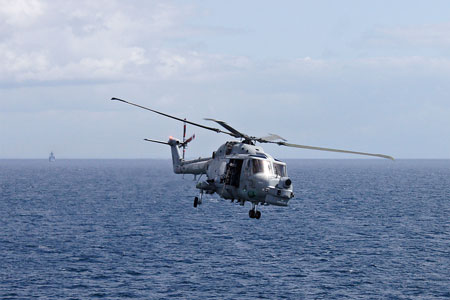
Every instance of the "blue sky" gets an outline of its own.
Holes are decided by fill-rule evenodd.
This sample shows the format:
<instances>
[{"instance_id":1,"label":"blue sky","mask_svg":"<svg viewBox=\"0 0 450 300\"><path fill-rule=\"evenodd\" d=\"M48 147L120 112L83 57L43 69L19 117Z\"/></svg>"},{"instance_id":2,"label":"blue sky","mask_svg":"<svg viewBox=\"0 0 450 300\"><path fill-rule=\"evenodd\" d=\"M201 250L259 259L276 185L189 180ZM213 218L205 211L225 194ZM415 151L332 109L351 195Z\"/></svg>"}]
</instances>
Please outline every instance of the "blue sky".
<instances>
[{"instance_id":1,"label":"blue sky","mask_svg":"<svg viewBox=\"0 0 450 300\"><path fill-rule=\"evenodd\" d=\"M269 132L279 134L293 143L388 154L400 158L450 158L450 99L450 15L447 1L397 1L169 1L3 1L0 7L0 158L45 158L51 150L60 158L169 158L169 151L162 146L145 143L142 138L165 139L171 135L181 137L182 124L108 99L118 97L206 124L205 117L222 119L247 134L261 136ZM196 133L196 139L189 148L188 157L209 156L227 137L190 127L187 131ZM264 149L278 158L351 158L355 156L269 146Z\"/></svg>"}]
</instances>

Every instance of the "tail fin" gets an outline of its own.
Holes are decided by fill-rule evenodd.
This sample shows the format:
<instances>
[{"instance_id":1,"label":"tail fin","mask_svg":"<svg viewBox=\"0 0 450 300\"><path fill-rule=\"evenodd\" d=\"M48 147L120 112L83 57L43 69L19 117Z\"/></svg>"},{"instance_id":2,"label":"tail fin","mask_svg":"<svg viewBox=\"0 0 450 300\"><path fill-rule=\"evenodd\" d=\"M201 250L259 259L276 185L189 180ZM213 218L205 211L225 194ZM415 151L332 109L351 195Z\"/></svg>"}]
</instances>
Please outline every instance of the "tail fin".
<instances>
[{"instance_id":1,"label":"tail fin","mask_svg":"<svg viewBox=\"0 0 450 300\"><path fill-rule=\"evenodd\" d=\"M165 142L156 140L148 139L143 139L146 141L163 144L169 145L171 147L172 157L173 167L174 173L178 174L181 173L181 164L183 160L181 159L180 150L179 152L180 141L172 137L170 137L168 142Z\"/></svg>"},{"instance_id":2,"label":"tail fin","mask_svg":"<svg viewBox=\"0 0 450 300\"><path fill-rule=\"evenodd\" d=\"M178 174L182 173L182 165L185 159L181 157L180 151L180 147L186 146L186 144L193 140L196 136L194 135L183 142L185 143L180 143L180 141L179 140L172 137L169 137L169 141L167 142L160 141L149 139L143 139L150 142L151 142L169 145L171 149L173 168L174 173Z\"/></svg>"},{"instance_id":3,"label":"tail fin","mask_svg":"<svg viewBox=\"0 0 450 300\"><path fill-rule=\"evenodd\" d=\"M169 144L171 148L172 156L173 169L174 173L179 174L181 173L181 163L182 161L180 153L179 148L180 141L172 137L170 137L168 143Z\"/></svg>"}]
</instances>

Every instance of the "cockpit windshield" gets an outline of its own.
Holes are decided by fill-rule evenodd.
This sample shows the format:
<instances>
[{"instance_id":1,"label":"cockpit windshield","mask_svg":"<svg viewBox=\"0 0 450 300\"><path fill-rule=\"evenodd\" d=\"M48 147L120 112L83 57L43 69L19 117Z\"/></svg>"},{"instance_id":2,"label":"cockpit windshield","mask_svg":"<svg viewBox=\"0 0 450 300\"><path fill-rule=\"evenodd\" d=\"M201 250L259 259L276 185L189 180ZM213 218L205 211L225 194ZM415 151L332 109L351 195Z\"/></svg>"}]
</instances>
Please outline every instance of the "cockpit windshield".
<instances>
[{"instance_id":1,"label":"cockpit windshield","mask_svg":"<svg viewBox=\"0 0 450 300\"><path fill-rule=\"evenodd\" d=\"M276 176L285 177L287 177L286 165L274 162L273 164L274 168L274 172Z\"/></svg>"},{"instance_id":2,"label":"cockpit windshield","mask_svg":"<svg viewBox=\"0 0 450 300\"><path fill-rule=\"evenodd\" d=\"M269 161L265 160L257 159L252 159L252 170L253 174L262 173L270 174L272 173L272 169L270 164Z\"/></svg>"},{"instance_id":3,"label":"cockpit windshield","mask_svg":"<svg viewBox=\"0 0 450 300\"><path fill-rule=\"evenodd\" d=\"M272 162L268 160L260 159L251 159L249 162L249 166L250 166L253 174L263 173L269 175L274 175L278 177L287 177L287 174L286 165L282 163Z\"/></svg>"}]
</instances>

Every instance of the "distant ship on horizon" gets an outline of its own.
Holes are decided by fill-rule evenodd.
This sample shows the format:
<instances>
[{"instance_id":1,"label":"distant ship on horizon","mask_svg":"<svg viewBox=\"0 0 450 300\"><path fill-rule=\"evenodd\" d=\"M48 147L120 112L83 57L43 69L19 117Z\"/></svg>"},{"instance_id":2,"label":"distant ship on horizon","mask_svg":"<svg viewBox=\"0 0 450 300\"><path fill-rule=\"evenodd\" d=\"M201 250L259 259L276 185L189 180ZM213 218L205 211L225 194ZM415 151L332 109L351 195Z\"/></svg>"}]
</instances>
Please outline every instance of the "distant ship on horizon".
<instances>
[{"instance_id":1,"label":"distant ship on horizon","mask_svg":"<svg viewBox=\"0 0 450 300\"><path fill-rule=\"evenodd\" d=\"M49 156L49 162L54 162L56 159L53 152L51 152Z\"/></svg>"}]
</instances>

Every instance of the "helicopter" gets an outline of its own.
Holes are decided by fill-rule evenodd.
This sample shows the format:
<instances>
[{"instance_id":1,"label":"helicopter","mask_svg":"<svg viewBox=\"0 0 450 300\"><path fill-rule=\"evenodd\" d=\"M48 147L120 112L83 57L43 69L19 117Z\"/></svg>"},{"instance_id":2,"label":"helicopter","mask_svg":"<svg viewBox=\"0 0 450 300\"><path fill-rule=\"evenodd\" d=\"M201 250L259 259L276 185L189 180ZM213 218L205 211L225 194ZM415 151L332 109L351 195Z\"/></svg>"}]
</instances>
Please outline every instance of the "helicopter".
<instances>
[{"instance_id":1,"label":"helicopter","mask_svg":"<svg viewBox=\"0 0 450 300\"><path fill-rule=\"evenodd\" d=\"M223 121L214 119L204 119L216 123L226 130L200 124L157 111L141 105L114 97L110 100L120 101L184 123L183 136L183 141L170 137L167 142L145 138L145 141L167 145L171 148L173 171L178 174L206 175L206 179L197 182L196 187L199 191L199 195L194 198L193 207L201 206L203 199L203 194L218 194L221 198L238 202L242 207L248 201L252 206L248 213L250 218L260 219L261 211L257 209L258 205L265 206L271 205L278 206L288 206L288 201L294 197L292 180L288 176L286 163L273 157L264 151L258 143L275 144L281 146L323 151L346 153L384 158L394 160L391 156L386 155L311 146L288 143L287 140L276 134L270 134L264 137L255 137L242 133ZM184 156L187 144L194 139L195 135L185 140L186 124L188 124L218 133L225 134L239 140L227 141L212 153L211 157L185 160ZM184 154L179 153L182 147Z\"/></svg>"}]
</instances>

